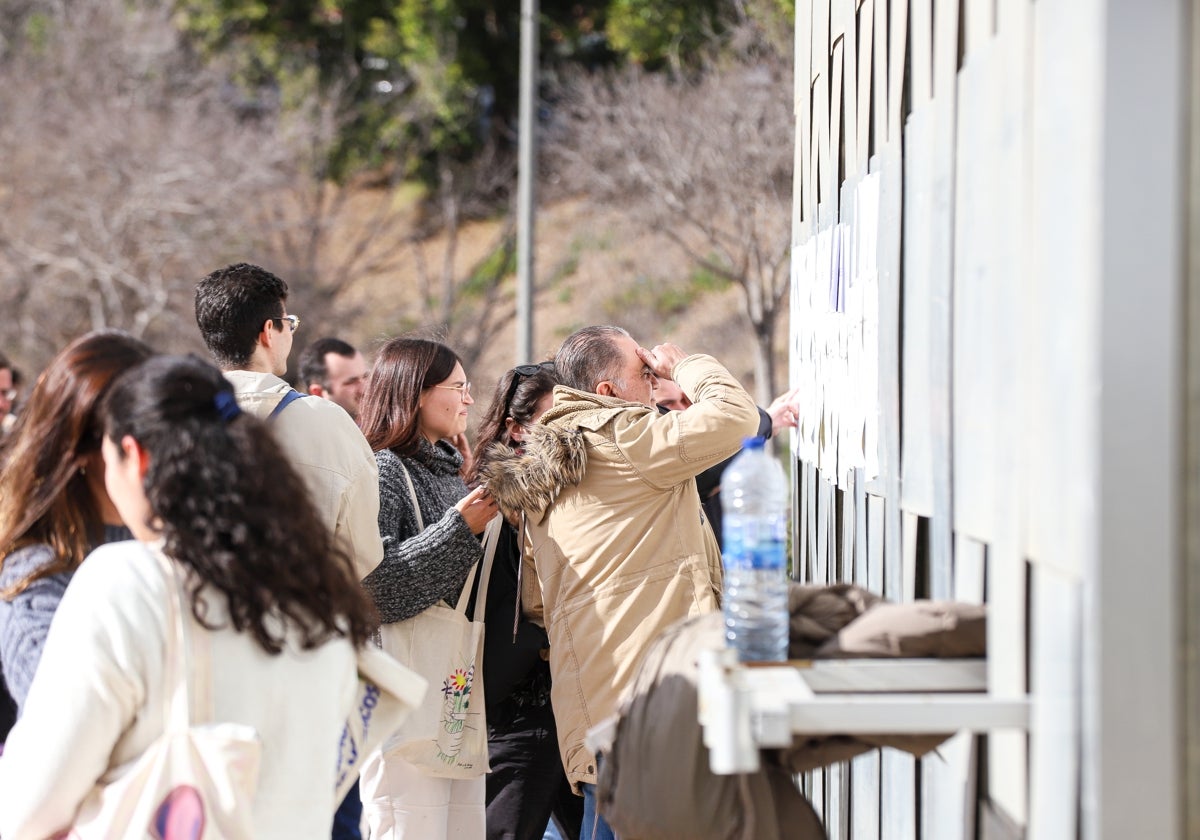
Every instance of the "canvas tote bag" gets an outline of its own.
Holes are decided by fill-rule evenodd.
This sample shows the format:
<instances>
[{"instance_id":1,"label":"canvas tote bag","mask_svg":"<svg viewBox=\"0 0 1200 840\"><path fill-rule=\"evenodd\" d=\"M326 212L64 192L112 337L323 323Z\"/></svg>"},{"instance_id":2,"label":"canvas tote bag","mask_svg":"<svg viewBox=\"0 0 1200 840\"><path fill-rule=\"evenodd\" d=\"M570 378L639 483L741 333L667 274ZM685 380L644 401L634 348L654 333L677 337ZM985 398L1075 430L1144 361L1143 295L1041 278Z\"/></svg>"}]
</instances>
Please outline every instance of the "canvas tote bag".
<instances>
[{"instance_id":1,"label":"canvas tote bag","mask_svg":"<svg viewBox=\"0 0 1200 840\"><path fill-rule=\"evenodd\" d=\"M96 786L86 798L67 837L88 840L107 838L183 838L196 840L252 840L251 806L257 786L262 742L253 727L229 723L209 723L212 716L210 651L206 634L186 620L175 565L158 550L151 548L167 583L166 694L165 731L122 776L109 784ZM193 682L189 687L189 663L194 663Z\"/></svg>"},{"instance_id":2,"label":"canvas tote bag","mask_svg":"<svg viewBox=\"0 0 1200 840\"><path fill-rule=\"evenodd\" d=\"M358 650L358 681L355 702L339 741L335 782L335 800L341 802L358 779L368 756L399 728L411 711L419 705L425 695L427 682L417 674L369 643Z\"/></svg>"},{"instance_id":3,"label":"canvas tote bag","mask_svg":"<svg viewBox=\"0 0 1200 840\"><path fill-rule=\"evenodd\" d=\"M383 746L378 764L365 771L386 775L387 757L397 756L438 778L473 779L490 771L482 673L485 603L492 565L502 521L498 514L485 528L482 561L470 570L455 609L441 601L408 620L384 625L381 629L382 650L427 679L430 688L425 700ZM403 469L420 530L425 530L417 498L407 470ZM468 618L466 608L477 570L481 576L473 616ZM388 789L384 780L380 789Z\"/></svg>"}]
</instances>

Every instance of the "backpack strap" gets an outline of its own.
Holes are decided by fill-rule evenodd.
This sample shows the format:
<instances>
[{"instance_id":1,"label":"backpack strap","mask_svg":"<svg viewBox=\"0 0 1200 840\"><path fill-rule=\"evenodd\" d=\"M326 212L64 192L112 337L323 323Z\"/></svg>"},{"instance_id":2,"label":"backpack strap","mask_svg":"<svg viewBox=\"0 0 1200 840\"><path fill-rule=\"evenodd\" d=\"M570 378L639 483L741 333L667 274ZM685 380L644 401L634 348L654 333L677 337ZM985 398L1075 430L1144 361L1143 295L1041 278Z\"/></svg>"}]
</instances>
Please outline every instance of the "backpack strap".
<instances>
[{"instance_id":1,"label":"backpack strap","mask_svg":"<svg viewBox=\"0 0 1200 840\"><path fill-rule=\"evenodd\" d=\"M309 394L299 392L294 389L290 389L284 396L267 417L268 422L273 420L290 404L297 399L310 396Z\"/></svg>"}]
</instances>

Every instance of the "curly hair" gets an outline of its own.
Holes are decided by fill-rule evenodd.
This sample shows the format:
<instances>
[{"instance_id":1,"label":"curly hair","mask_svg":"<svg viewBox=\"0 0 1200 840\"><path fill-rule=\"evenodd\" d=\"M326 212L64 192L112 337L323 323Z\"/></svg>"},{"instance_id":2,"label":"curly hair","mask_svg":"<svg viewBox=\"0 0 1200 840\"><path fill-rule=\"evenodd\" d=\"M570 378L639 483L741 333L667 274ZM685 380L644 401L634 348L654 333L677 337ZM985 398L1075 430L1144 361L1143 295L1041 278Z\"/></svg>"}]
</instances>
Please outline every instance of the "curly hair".
<instances>
[{"instance_id":1,"label":"curly hair","mask_svg":"<svg viewBox=\"0 0 1200 840\"><path fill-rule=\"evenodd\" d=\"M473 455L471 471L466 480L470 485L478 479L479 469L488 459L488 451L494 443L512 447L512 441L504 420L510 417L518 424L524 426L533 422L538 402L560 382L555 369L555 361L546 361L535 365L522 365L508 371L498 381L492 401L480 424Z\"/></svg>"},{"instance_id":2,"label":"curly hair","mask_svg":"<svg viewBox=\"0 0 1200 840\"><path fill-rule=\"evenodd\" d=\"M417 451L420 435L418 426L420 394L449 377L460 360L452 350L439 342L417 338L395 338L383 345L378 354L359 406L359 424L373 451L390 449L403 456L411 456Z\"/></svg>"},{"instance_id":3,"label":"curly hair","mask_svg":"<svg viewBox=\"0 0 1200 840\"><path fill-rule=\"evenodd\" d=\"M102 428L98 418L99 404L117 375L154 355L150 347L140 340L116 329L91 332L73 341L56 356L39 377L10 439L0 480L0 558L32 543L49 545L54 559L7 589L2 596L12 598L38 579L75 570L103 534L103 521L83 468L88 458L99 452Z\"/></svg>"},{"instance_id":4,"label":"curly hair","mask_svg":"<svg viewBox=\"0 0 1200 840\"><path fill-rule=\"evenodd\" d=\"M283 649L285 631L268 618L281 616L302 630L302 647L310 650L332 637L348 637L357 647L367 642L377 625L373 605L356 579L350 558L339 548L313 506L305 486L262 421L237 409L231 386L215 367L194 356L165 356L153 358L118 378L102 407L105 435L116 444L128 435L150 454L143 485L151 514L146 526L162 536L165 554L189 569L192 613L203 626L216 630L206 619L200 593L209 586L223 594L234 629L250 633L263 649L274 655Z\"/></svg>"},{"instance_id":5,"label":"curly hair","mask_svg":"<svg viewBox=\"0 0 1200 840\"><path fill-rule=\"evenodd\" d=\"M237 369L245 366L253 354L257 338L266 321L276 319L283 315L288 295L288 286L282 279L263 268L248 263L237 263L212 272L198 283L195 292L195 316L203 340L216 361L223 369Z\"/></svg>"}]
</instances>

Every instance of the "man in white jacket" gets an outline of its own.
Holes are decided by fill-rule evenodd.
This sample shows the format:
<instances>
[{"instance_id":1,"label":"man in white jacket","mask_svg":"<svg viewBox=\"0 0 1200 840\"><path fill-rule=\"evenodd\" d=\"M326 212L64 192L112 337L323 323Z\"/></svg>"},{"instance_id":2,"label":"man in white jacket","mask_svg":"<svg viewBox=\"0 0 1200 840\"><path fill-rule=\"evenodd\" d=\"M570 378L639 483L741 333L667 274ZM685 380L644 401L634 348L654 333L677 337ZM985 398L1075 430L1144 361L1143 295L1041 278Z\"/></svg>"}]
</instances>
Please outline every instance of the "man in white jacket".
<instances>
[{"instance_id":1,"label":"man in white jacket","mask_svg":"<svg viewBox=\"0 0 1200 840\"><path fill-rule=\"evenodd\" d=\"M270 422L274 436L302 477L315 504L339 544L353 560L360 579L373 570L383 558L378 524L379 495L376 461L360 430L343 409L323 399L293 399L298 394L283 379L299 318L286 312L287 283L263 268L243 263L213 271L196 285L195 312L201 335L217 364L232 383L241 409Z\"/></svg>"}]
</instances>

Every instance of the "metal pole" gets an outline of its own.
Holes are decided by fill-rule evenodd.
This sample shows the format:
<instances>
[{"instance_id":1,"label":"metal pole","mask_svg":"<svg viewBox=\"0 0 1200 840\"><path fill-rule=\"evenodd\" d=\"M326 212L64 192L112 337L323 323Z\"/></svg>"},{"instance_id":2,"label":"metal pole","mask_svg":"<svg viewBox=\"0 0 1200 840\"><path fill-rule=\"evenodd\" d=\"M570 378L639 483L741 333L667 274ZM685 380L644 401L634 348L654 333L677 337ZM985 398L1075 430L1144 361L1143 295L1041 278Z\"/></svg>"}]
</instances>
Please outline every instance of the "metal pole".
<instances>
[{"instance_id":1,"label":"metal pole","mask_svg":"<svg viewBox=\"0 0 1200 840\"><path fill-rule=\"evenodd\" d=\"M517 233L517 265L518 269L516 347L516 364L533 361L534 220L536 151L535 136L535 109L537 94L538 22L539 0L522 0L521 11L518 174Z\"/></svg>"}]
</instances>

